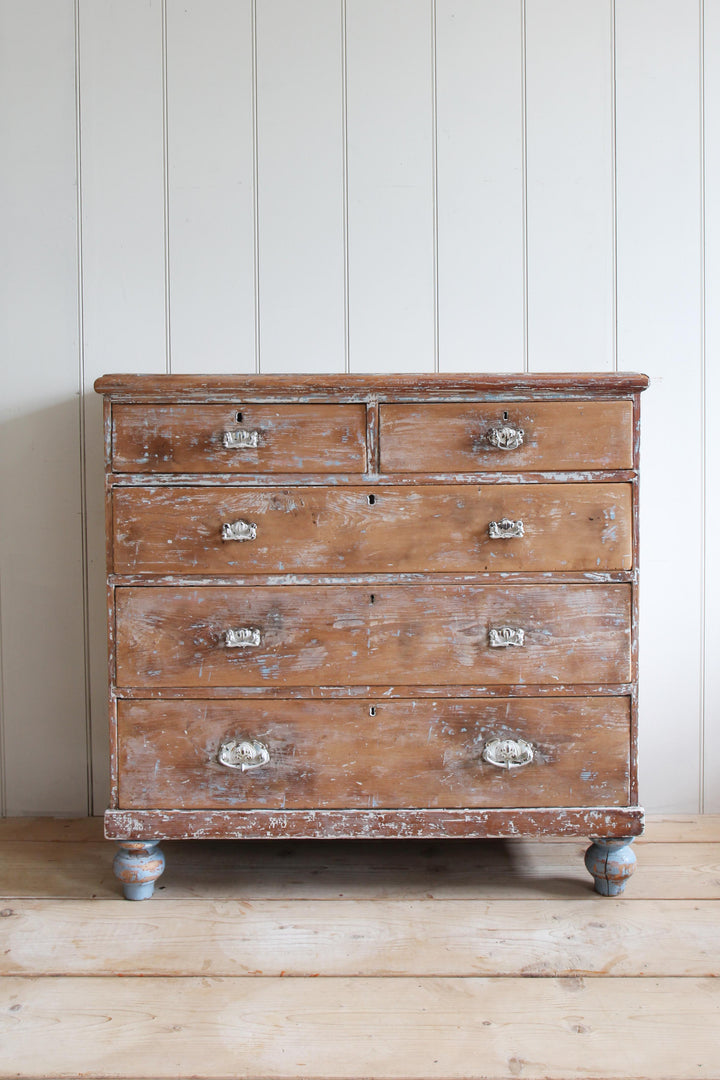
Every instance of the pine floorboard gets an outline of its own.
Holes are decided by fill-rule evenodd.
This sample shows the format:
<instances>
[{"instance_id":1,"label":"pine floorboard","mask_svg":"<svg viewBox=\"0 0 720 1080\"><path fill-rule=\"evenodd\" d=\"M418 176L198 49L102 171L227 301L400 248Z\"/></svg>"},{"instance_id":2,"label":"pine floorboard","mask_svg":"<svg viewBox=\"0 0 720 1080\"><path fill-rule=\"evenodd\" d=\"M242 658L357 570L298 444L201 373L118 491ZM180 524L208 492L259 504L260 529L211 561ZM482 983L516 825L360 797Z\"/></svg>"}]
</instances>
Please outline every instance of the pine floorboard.
<instances>
[{"instance_id":1,"label":"pine floorboard","mask_svg":"<svg viewBox=\"0 0 720 1080\"><path fill-rule=\"evenodd\" d=\"M0 1077L28 1080L135 1080L201 1078L208 1080L337 1080L341 1078L531 1080L651 1080L720 1079L720 816L654 818L636 845L639 866L622 899L595 895L580 858L586 844L571 840L425 843L168 843L168 870L151 902L123 902L111 872L113 845L103 841L100 821L0 820Z\"/></svg>"}]
</instances>

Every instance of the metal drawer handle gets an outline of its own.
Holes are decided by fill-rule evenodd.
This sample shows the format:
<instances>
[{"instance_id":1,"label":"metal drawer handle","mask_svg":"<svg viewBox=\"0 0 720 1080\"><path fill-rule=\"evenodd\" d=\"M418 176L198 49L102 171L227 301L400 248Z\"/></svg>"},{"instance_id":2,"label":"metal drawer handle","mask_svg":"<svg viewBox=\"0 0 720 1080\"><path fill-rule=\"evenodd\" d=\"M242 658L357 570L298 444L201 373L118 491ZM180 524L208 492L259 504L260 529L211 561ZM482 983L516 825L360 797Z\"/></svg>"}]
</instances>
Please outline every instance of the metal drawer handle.
<instances>
[{"instance_id":1,"label":"metal drawer handle","mask_svg":"<svg viewBox=\"0 0 720 1080\"><path fill-rule=\"evenodd\" d=\"M525 633L524 629L507 626L490 628L488 632L488 642L490 647L508 647L513 646L522 647L525 643Z\"/></svg>"},{"instance_id":2,"label":"metal drawer handle","mask_svg":"<svg viewBox=\"0 0 720 1080\"><path fill-rule=\"evenodd\" d=\"M217 760L221 765L242 771L258 768L270 762L270 754L267 746L258 740L246 739L232 739L222 743L219 749Z\"/></svg>"},{"instance_id":3,"label":"metal drawer handle","mask_svg":"<svg viewBox=\"0 0 720 1080\"><path fill-rule=\"evenodd\" d=\"M255 539L257 534L257 524L243 520L236 520L238 521L227 523L223 523L221 533L223 541L251 541Z\"/></svg>"},{"instance_id":4,"label":"metal drawer handle","mask_svg":"<svg viewBox=\"0 0 720 1080\"><path fill-rule=\"evenodd\" d=\"M522 520L514 521L508 518L504 518L499 521L491 521L488 526L488 532L490 539L501 539L518 538L524 536L524 525Z\"/></svg>"},{"instance_id":5,"label":"metal drawer handle","mask_svg":"<svg viewBox=\"0 0 720 1080\"><path fill-rule=\"evenodd\" d=\"M260 646L262 639L260 630L256 628L246 627L232 628L226 630L224 636L224 642L226 647L231 648L240 647L238 648L255 647Z\"/></svg>"},{"instance_id":6,"label":"metal drawer handle","mask_svg":"<svg viewBox=\"0 0 720 1080\"><path fill-rule=\"evenodd\" d=\"M522 767L532 762L534 757L534 750L532 744L523 739L494 739L485 744L482 754L483 760L492 765L502 768L509 769Z\"/></svg>"},{"instance_id":7,"label":"metal drawer handle","mask_svg":"<svg viewBox=\"0 0 720 1080\"><path fill-rule=\"evenodd\" d=\"M236 430L226 430L223 434L222 443L224 448L229 449L247 449L260 447L260 431L248 429L238 429Z\"/></svg>"},{"instance_id":8,"label":"metal drawer handle","mask_svg":"<svg viewBox=\"0 0 720 1080\"><path fill-rule=\"evenodd\" d=\"M503 426L491 428L487 434L487 440L490 445L500 450L510 450L515 449L523 444L524 434L524 430L520 428L515 428L505 423Z\"/></svg>"}]
</instances>

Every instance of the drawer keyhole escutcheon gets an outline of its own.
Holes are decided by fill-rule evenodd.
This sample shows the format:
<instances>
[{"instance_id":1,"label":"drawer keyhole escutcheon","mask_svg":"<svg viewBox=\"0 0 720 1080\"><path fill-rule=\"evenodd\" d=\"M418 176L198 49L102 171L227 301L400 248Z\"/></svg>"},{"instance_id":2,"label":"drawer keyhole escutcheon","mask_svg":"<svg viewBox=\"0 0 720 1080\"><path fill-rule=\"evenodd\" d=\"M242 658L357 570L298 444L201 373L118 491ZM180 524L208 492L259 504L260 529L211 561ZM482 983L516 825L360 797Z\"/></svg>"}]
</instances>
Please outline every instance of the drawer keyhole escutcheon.
<instances>
[{"instance_id":1,"label":"drawer keyhole escutcheon","mask_svg":"<svg viewBox=\"0 0 720 1080\"><path fill-rule=\"evenodd\" d=\"M508 423L504 422L502 424L491 428L487 433L486 437L489 445L497 449L506 451L519 448L523 443L525 434L523 428L516 428ZM506 419L506 413L504 419Z\"/></svg>"},{"instance_id":2,"label":"drawer keyhole escutcheon","mask_svg":"<svg viewBox=\"0 0 720 1080\"><path fill-rule=\"evenodd\" d=\"M232 739L222 743L219 749L217 760L221 765L242 771L258 768L269 763L270 759L270 753L266 745L259 740L247 739Z\"/></svg>"},{"instance_id":3,"label":"drawer keyhole escutcheon","mask_svg":"<svg viewBox=\"0 0 720 1080\"><path fill-rule=\"evenodd\" d=\"M524 629L507 626L490 628L488 632L488 642L490 647L501 648L514 646L522 648L525 644L525 633Z\"/></svg>"},{"instance_id":4,"label":"drawer keyhole escutcheon","mask_svg":"<svg viewBox=\"0 0 720 1080\"><path fill-rule=\"evenodd\" d=\"M225 449L254 449L259 447L260 443L260 431L251 429L240 429L236 430L227 430L223 433L222 444Z\"/></svg>"},{"instance_id":5,"label":"drawer keyhole escutcheon","mask_svg":"<svg viewBox=\"0 0 720 1080\"><path fill-rule=\"evenodd\" d=\"M490 539L502 539L519 538L525 535L524 525L522 520L512 520L508 518L504 518L499 521L491 521L488 526L488 534Z\"/></svg>"},{"instance_id":6,"label":"drawer keyhole escutcheon","mask_svg":"<svg viewBox=\"0 0 720 1080\"><path fill-rule=\"evenodd\" d=\"M242 627L240 628L230 628L225 631L224 636L225 647L232 648L260 647L262 638L260 629L249 627Z\"/></svg>"},{"instance_id":7,"label":"drawer keyhole escutcheon","mask_svg":"<svg viewBox=\"0 0 720 1080\"><path fill-rule=\"evenodd\" d=\"M494 739L485 744L482 754L483 761L500 768L509 769L522 767L532 762L534 757L534 750L532 744L523 739Z\"/></svg>"},{"instance_id":8,"label":"drawer keyhole escutcheon","mask_svg":"<svg viewBox=\"0 0 720 1080\"><path fill-rule=\"evenodd\" d=\"M250 541L255 540L257 533L257 524L240 519L234 522L223 523L221 533L223 541Z\"/></svg>"}]
</instances>

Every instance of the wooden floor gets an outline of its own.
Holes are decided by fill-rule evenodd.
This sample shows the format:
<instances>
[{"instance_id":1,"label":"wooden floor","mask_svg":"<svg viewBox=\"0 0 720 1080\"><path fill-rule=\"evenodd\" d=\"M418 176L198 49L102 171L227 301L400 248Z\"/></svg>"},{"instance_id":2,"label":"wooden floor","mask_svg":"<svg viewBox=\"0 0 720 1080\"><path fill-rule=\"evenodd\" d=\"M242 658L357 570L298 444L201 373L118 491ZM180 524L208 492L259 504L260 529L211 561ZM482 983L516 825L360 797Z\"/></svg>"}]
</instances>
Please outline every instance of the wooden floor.
<instances>
[{"instance_id":1,"label":"wooden floor","mask_svg":"<svg viewBox=\"0 0 720 1080\"><path fill-rule=\"evenodd\" d=\"M168 843L168 868L152 901L123 902L111 872L113 845L102 841L100 821L0 821L0 1076L58 1078L448 1078L719 1079L720 1070L720 817L655 819L636 845L638 868L622 900L594 895L581 858L585 844L574 841L359 843Z\"/></svg>"}]
</instances>

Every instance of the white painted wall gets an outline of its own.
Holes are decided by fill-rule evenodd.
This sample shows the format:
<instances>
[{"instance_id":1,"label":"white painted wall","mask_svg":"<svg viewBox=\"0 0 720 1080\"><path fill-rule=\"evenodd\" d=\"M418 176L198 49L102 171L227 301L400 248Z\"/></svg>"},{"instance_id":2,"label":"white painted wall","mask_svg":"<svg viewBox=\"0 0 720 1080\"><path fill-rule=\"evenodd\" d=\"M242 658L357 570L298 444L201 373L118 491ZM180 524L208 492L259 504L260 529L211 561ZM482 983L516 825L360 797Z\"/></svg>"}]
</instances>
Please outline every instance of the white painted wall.
<instances>
[{"instance_id":1,"label":"white painted wall","mask_svg":"<svg viewBox=\"0 0 720 1080\"><path fill-rule=\"evenodd\" d=\"M104 566L100 408L91 384L100 372L642 370L653 379L644 401L642 544L641 793L651 812L720 811L720 549L720 436L709 420L720 408L720 0L138 0L0 0L0 214L3 263L0 422L0 795L7 814L80 814L103 811L106 797Z\"/></svg>"}]
</instances>

